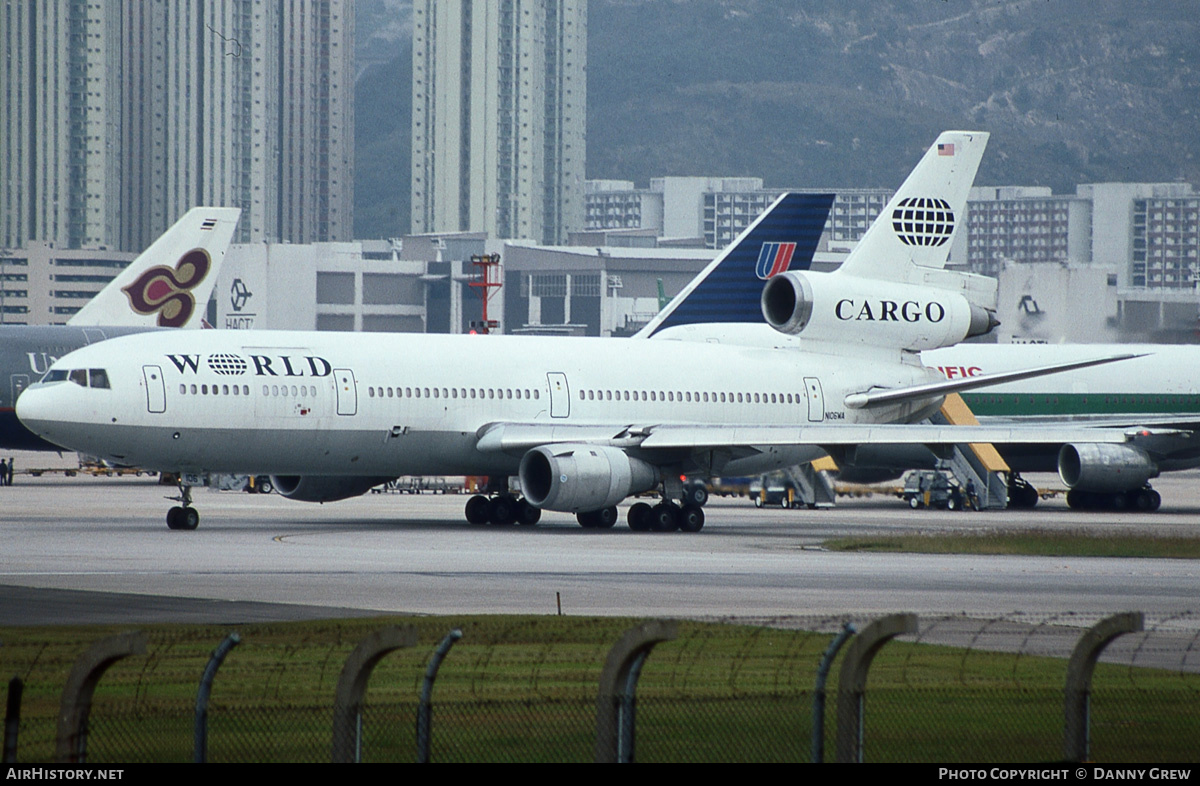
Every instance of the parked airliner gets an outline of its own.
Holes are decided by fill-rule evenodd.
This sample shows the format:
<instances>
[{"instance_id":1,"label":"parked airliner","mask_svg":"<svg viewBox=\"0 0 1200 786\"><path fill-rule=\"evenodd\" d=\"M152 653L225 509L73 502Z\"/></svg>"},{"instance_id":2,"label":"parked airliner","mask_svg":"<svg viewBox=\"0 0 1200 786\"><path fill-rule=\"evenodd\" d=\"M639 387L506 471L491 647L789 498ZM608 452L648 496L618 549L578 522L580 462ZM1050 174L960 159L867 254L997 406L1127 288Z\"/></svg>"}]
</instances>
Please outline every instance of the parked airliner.
<instances>
[{"instance_id":1,"label":"parked airliner","mask_svg":"<svg viewBox=\"0 0 1200 786\"><path fill-rule=\"evenodd\" d=\"M62 449L36 436L18 422L14 412L14 402L29 385L43 376L57 358L81 347L109 338L164 327L199 328L203 322L205 309L241 211L236 208L199 207L191 209L63 325L44 326L0 325L0 448L22 450L58 450Z\"/></svg>"},{"instance_id":2,"label":"parked airliner","mask_svg":"<svg viewBox=\"0 0 1200 786\"><path fill-rule=\"evenodd\" d=\"M951 344L994 328L994 283L941 269L986 143L985 132L945 132L937 139L842 268L832 273L784 270L777 239L758 243L763 314L778 331L804 337L800 350L699 343L683 354L664 342L627 339L252 331L160 332L120 338L69 353L19 399L18 416L39 435L110 461L184 473L269 472L283 495L312 502L344 499L401 474L518 475L522 497L505 490L468 500L465 516L473 522L535 522L543 509L575 513L584 527L611 527L626 496L658 489L662 502L634 504L627 517L632 529L701 529L704 511L695 504L677 505L683 475L752 474L804 462L866 443L939 445L966 442L1063 444L1087 435L1090 441L1124 445L1130 436L1113 429L943 427L913 424L936 410L945 394L1052 371L1044 368L950 381L919 363L918 351ZM193 529L200 518L184 485L180 504L167 514L170 528ZM762 224L756 222L734 244L741 247ZM1070 368L1113 359L1069 363Z\"/></svg>"}]
</instances>

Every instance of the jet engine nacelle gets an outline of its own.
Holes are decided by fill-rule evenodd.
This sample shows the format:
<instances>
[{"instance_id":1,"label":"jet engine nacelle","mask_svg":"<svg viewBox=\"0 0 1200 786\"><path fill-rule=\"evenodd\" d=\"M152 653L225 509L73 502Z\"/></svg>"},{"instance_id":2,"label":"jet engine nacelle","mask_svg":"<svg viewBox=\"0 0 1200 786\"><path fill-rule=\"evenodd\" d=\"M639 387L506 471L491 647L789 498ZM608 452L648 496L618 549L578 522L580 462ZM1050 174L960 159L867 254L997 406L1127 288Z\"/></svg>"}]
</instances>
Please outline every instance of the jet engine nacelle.
<instances>
[{"instance_id":1,"label":"jet engine nacelle","mask_svg":"<svg viewBox=\"0 0 1200 786\"><path fill-rule=\"evenodd\" d=\"M1143 451L1131 446L1118 444L1089 443L1085 444L1066 444L1060 449L1058 461L1059 475L1066 486L1073 490L1116 493L1129 491L1143 487L1148 480L1159 475L1159 469L1153 460Z\"/></svg>"},{"instance_id":2,"label":"jet engine nacelle","mask_svg":"<svg viewBox=\"0 0 1200 786\"><path fill-rule=\"evenodd\" d=\"M375 477L306 476L271 476L271 480L279 494L293 500L309 502L332 502L362 495L374 487L389 482L395 478Z\"/></svg>"},{"instance_id":3,"label":"jet engine nacelle","mask_svg":"<svg viewBox=\"0 0 1200 786\"><path fill-rule=\"evenodd\" d=\"M578 444L558 444L542 446L528 451L522 459L519 470L521 488L527 501L538 508L567 512L590 512L615 505L630 495L651 489L659 481L659 473L653 465L631 457L617 447Z\"/></svg>"},{"instance_id":4,"label":"jet engine nacelle","mask_svg":"<svg viewBox=\"0 0 1200 786\"><path fill-rule=\"evenodd\" d=\"M763 317L775 329L785 334L844 343L860 343L917 351L953 345L968 337L986 334L998 324L992 312L974 304L957 292L939 288L814 272L789 271L769 278L760 297Z\"/></svg>"}]
</instances>

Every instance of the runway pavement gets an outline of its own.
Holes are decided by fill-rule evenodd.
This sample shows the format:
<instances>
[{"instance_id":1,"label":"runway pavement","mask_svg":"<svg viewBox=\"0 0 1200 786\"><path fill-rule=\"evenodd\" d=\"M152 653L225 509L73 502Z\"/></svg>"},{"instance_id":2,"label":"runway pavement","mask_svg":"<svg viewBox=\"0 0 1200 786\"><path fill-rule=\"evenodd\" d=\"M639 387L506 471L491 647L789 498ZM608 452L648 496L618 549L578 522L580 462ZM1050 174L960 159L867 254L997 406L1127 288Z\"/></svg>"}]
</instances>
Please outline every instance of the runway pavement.
<instances>
[{"instance_id":1,"label":"runway pavement","mask_svg":"<svg viewBox=\"0 0 1200 786\"><path fill-rule=\"evenodd\" d=\"M793 615L873 615L896 611L1002 616L1010 613L1095 616L1125 610L1144 611L1153 625L1184 618L1194 627L1200 603L1200 560L901 555L826 552L819 545L828 536L851 534L1028 527L1196 534L1200 515L1199 473L1175 473L1154 482L1166 501L1158 514L1076 513L1053 499L1032 512L918 512L887 496L845 500L834 510L757 510L745 500L713 500L702 533L634 533L621 524L611 531L584 531L569 515L548 513L537 527L470 526L461 518L466 496L375 494L327 505L295 503L274 495L196 490L201 527L193 532L169 531L164 520L173 490L146 478L18 477L18 485L0 492L0 626L97 622L201 621L228 622L384 613L557 613L596 615L769 618Z\"/></svg>"}]
</instances>

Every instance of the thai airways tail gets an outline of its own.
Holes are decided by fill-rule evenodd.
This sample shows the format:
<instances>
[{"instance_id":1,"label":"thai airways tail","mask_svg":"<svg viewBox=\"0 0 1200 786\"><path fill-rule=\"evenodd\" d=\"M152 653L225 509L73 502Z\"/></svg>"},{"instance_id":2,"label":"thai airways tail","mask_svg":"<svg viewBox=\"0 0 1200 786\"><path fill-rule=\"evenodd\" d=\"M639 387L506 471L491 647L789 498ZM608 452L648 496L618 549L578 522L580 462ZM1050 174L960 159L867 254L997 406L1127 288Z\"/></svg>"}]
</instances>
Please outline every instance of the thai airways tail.
<instances>
[{"instance_id":1,"label":"thai airways tail","mask_svg":"<svg viewBox=\"0 0 1200 786\"><path fill-rule=\"evenodd\" d=\"M202 327L204 312L241 212L238 208L214 207L192 208L67 322L71 326Z\"/></svg>"},{"instance_id":2,"label":"thai airways tail","mask_svg":"<svg viewBox=\"0 0 1200 786\"><path fill-rule=\"evenodd\" d=\"M762 324L759 299L764 281L787 270L808 270L832 206L834 194L784 193L724 251L699 274L646 325L633 337L648 338L670 328L696 324L720 323L729 324Z\"/></svg>"}]
</instances>

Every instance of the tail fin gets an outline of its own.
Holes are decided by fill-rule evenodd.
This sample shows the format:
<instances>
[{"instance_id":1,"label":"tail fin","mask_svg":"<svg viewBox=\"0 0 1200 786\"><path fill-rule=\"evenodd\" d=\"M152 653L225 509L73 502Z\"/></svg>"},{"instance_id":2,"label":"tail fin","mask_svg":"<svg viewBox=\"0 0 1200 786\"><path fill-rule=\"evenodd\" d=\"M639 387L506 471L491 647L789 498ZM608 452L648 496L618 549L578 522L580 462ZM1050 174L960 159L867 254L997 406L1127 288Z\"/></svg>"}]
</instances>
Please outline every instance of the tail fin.
<instances>
[{"instance_id":1,"label":"tail fin","mask_svg":"<svg viewBox=\"0 0 1200 786\"><path fill-rule=\"evenodd\" d=\"M910 264L900 264L905 261L926 268L940 269L945 266L956 231L965 219L967 198L989 137L985 132L946 131L939 136L839 269L840 273L879 280L902 281L908 279Z\"/></svg>"},{"instance_id":2,"label":"tail fin","mask_svg":"<svg viewBox=\"0 0 1200 786\"><path fill-rule=\"evenodd\" d=\"M636 334L634 338L647 338L667 328L688 324L725 323L762 324L760 300L763 281L783 271L809 268L832 206L834 194L806 194L786 193L779 198L724 251L681 291L667 306Z\"/></svg>"},{"instance_id":3,"label":"tail fin","mask_svg":"<svg viewBox=\"0 0 1200 786\"><path fill-rule=\"evenodd\" d=\"M209 298L241 212L238 208L199 207L191 209L69 320L68 324L77 326L200 327Z\"/></svg>"}]
</instances>

